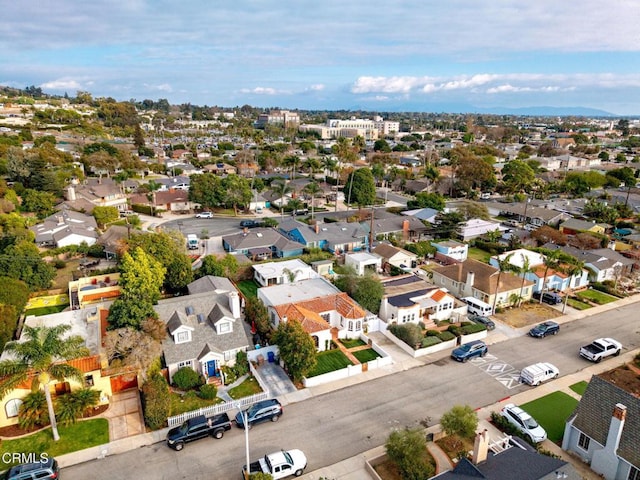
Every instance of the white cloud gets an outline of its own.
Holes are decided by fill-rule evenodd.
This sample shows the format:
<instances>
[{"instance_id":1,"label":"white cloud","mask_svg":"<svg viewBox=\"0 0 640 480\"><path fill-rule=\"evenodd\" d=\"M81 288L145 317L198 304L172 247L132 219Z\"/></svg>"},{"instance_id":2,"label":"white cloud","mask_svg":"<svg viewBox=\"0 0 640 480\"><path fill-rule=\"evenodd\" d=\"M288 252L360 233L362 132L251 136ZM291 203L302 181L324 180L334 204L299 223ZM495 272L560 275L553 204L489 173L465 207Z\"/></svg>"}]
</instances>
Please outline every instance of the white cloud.
<instances>
[{"instance_id":1,"label":"white cloud","mask_svg":"<svg viewBox=\"0 0 640 480\"><path fill-rule=\"evenodd\" d=\"M314 91L322 91L325 89L325 85L323 84L314 84L309 87L309 90Z\"/></svg>"},{"instance_id":2,"label":"white cloud","mask_svg":"<svg viewBox=\"0 0 640 480\"><path fill-rule=\"evenodd\" d=\"M83 87L81 83L75 80L71 79L58 79L41 84L40 88L44 89L57 90L81 90L87 87Z\"/></svg>"},{"instance_id":3,"label":"white cloud","mask_svg":"<svg viewBox=\"0 0 640 480\"><path fill-rule=\"evenodd\" d=\"M159 84L155 85L146 83L145 82L144 87L152 91L166 92L169 93L174 91L171 85L167 83Z\"/></svg>"},{"instance_id":4,"label":"white cloud","mask_svg":"<svg viewBox=\"0 0 640 480\"><path fill-rule=\"evenodd\" d=\"M252 89L241 89L241 92L246 94L267 95L275 95L279 93L276 89L268 87L256 87Z\"/></svg>"}]
</instances>

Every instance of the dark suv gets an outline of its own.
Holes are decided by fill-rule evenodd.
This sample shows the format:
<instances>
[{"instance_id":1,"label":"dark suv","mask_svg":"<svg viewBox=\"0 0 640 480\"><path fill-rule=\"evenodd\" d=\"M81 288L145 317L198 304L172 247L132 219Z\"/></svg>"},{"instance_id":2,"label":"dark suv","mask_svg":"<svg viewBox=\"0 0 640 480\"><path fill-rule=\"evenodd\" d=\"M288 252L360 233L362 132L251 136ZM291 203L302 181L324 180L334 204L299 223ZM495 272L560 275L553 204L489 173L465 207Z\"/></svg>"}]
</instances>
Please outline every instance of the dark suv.
<instances>
[{"instance_id":1,"label":"dark suv","mask_svg":"<svg viewBox=\"0 0 640 480\"><path fill-rule=\"evenodd\" d=\"M231 423L227 413L222 413L208 418L203 415L199 415L193 418L186 420L182 425L170 429L167 434L166 440L168 446L178 451L183 449L185 443L205 437L212 436L217 439L223 438L224 432L231 429Z\"/></svg>"},{"instance_id":2,"label":"dark suv","mask_svg":"<svg viewBox=\"0 0 640 480\"><path fill-rule=\"evenodd\" d=\"M236 423L239 428L244 428L245 415L247 419L247 424L249 429L255 424L270 420L274 422L278 421L283 412L283 408L280 402L276 399L271 399L257 402L247 409L242 412L238 412L235 418Z\"/></svg>"},{"instance_id":3,"label":"dark suv","mask_svg":"<svg viewBox=\"0 0 640 480\"><path fill-rule=\"evenodd\" d=\"M485 326L487 330L494 330L496 326L494 322L489 318L485 316L473 314L468 314L467 317L472 322L481 324Z\"/></svg>"},{"instance_id":4,"label":"dark suv","mask_svg":"<svg viewBox=\"0 0 640 480\"><path fill-rule=\"evenodd\" d=\"M484 357L488 352L488 347L483 341L477 340L462 345L452 351L451 356L454 360L461 362L465 362L472 358L477 357Z\"/></svg>"},{"instance_id":5,"label":"dark suv","mask_svg":"<svg viewBox=\"0 0 640 480\"><path fill-rule=\"evenodd\" d=\"M5 480L53 480L59 478L59 467L57 461L53 458L50 457L40 462L26 463L11 467L1 478Z\"/></svg>"},{"instance_id":6,"label":"dark suv","mask_svg":"<svg viewBox=\"0 0 640 480\"><path fill-rule=\"evenodd\" d=\"M546 303L550 305L557 305L562 303L562 297L556 293L550 292L542 293L542 302ZM541 292L533 292L533 298L539 300L541 295Z\"/></svg>"},{"instance_id":7,"label":"dark suv","mask_svg":"<svg viewBox=\"0 0 640 480\"><path fill-rule=\"evenodd\" d=\"M558 323L551 321L546 321L542 323L535 326L529 330L529 335L533 337L542 338L548 335L556 335L559 331L560 327Z\"/></svg>"}]
</instances>

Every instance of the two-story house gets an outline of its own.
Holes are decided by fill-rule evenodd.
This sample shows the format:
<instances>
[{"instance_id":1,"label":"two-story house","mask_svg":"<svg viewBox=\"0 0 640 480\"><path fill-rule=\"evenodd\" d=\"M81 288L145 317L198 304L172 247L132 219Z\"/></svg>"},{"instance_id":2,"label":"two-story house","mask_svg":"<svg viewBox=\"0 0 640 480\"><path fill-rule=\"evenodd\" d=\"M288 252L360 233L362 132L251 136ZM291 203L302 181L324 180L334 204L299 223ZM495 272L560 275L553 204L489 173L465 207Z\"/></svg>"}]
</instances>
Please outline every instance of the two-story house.
<instances>
[{"instance_id":1,"label":"two-story house","mask_svg":"<svg viewBox=\"0 0 640 480\"><path fill-rule=\"evenodd\" d=\"M280 262L271 262L253 265L254 275L254 279L261 287L291 283L296 281L319 277L320 275L310 266L298 259L294 259Z\"/></svg>"},{"instance_id":2,"label":"two-story house","mask_svg":"<svg viewBox=\"0 0 640 480\"><path fill-rule=\"evenodd\" d=\"M225 365L234 366L237 352L249 350L252 344L248 327L241 317L241 306L239 294L228 279L217 278L216 289L211 289L212 284L207 278L196 281L206 288L199 289L198 285L190 285L190 291L195 289L202 292L160 301L155 307L158 316L167 326L168 336L162 346L163 354L170 380L180 368L188 367L201 374L209 381L223 381L221 367Z\"/></svg>"}]
</instances>

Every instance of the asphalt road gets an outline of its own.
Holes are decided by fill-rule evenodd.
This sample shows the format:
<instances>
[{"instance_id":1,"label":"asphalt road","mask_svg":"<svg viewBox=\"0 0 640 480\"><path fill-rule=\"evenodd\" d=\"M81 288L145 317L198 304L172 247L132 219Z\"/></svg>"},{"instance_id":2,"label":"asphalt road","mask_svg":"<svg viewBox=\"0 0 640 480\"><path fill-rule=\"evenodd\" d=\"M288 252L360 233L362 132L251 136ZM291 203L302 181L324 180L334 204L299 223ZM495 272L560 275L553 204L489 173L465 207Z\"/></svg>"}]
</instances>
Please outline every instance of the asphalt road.
<instances>
[{"instance_id":1,"label":"asphalt road","mask_svg":"<svg viewBox=\"0 0 640 480\"><path fill-rule=\"evenodd\" d=\"M541 361L549 361L559 368L561 375L573 373L591 365L578 355L579 347L597 337L608 336L621 340L625 351L640 348L640 323L637 319L637 304L631 304L605 313L563 324L558 335L540 339L522 336L490 346L490 355L480 360L462 364L445 357L422 366L314 397L308 400L286 406L280 422L257 425L249 432L251 459L279 449L300 448L309 458L308 472L333 464L383 444L392 429L438 423L442 414L456 404L467 404L475 408L486 406L531 387L513 381L522 367ZM175 452L162 443L63 469L64 480L108 479L116 480L203 479L240 479L241 466L245 463L245 441L243 431L233 428L222 440L205 439L189 444L180 452ZM614 367L616 360L608 360Z\"/></svg>"}]
</instances>

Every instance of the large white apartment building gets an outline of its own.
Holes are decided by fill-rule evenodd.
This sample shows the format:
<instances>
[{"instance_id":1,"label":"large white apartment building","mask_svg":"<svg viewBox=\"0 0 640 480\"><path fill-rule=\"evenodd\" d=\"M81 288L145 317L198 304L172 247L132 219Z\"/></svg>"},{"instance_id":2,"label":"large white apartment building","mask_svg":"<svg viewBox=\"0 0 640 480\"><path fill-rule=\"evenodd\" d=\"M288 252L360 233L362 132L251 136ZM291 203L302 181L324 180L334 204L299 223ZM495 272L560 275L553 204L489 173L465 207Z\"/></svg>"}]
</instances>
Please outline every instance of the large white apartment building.
<instances>
[{"instance_id":1,"label":"large white apartment building","mask_svg":"<svg viewBox=\"0 0 640 480\"><path fill-rule=\"evenodd\" d=\"M328 119L324 125L302 125L298 128L303 131L314 131L318 133L322 139L333 139L341 137L353 138L359 135L366 140L376 140L381 136L392 135L398 132L400 127L399 122L387 121L383 120L382 117L376 116L373 120L369 119L359 119L355 118L347 119Z\"/></svg>"},{"instance_id":2,"label":"large white apartment building","mask_svg":"<svg viewBox=\"0 0 640 480\"><path fill-rule=\"evenodd\" d=\"M287 127L297 127L300 123L300 118L297 113L286 110L276 110L264 114L260 114L255 124L257 128L263 128L268 125L273 125L277 124L286 126Z\"/></svg>"}]
</instances>

